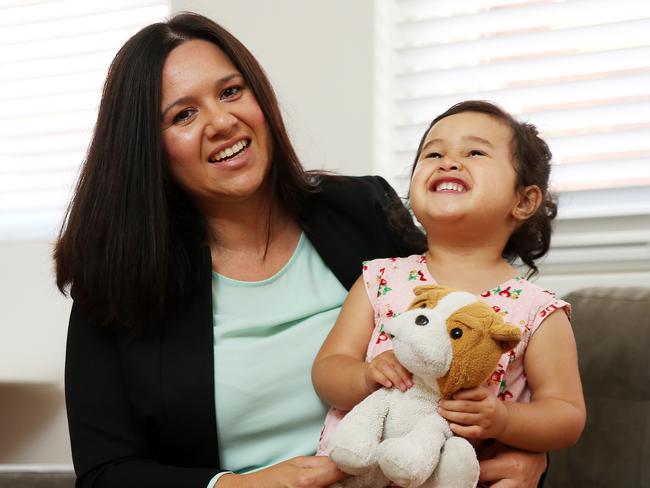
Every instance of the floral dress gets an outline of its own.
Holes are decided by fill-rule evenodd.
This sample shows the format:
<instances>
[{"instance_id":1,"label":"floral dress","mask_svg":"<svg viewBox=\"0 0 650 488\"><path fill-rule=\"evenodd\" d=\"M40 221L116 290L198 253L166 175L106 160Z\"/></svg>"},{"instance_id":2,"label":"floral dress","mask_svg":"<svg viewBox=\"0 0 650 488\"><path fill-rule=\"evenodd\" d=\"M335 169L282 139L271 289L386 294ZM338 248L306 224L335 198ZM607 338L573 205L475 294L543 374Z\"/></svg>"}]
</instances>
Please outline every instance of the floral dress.
<instances>
[{"instance_id":1,"label":"floral dress","mask_svg":"<svg viewBox=\"0 0 650 488\"><path fill-rule=\"evenodd\" d=\"M531 394L526 381L523 359L530 338L545 318L555 311L561 308L570 316L570 304L557 298L555 294L538 286L524 278L516 277L480 294L480 299L492 306L493 310L501 315L505 322L518 326L522 332L522 340L513 350L502 355L495 370L485 384L500 398L505 401L529 402ZM412 290L415 286L437 284L427 269L425 255L413 255L405 258L395 258L379 259L363 263L363 278L370 302L374 311L374 325L366 355L366 361L370 362L374 357L393 348L390 339L384 331L385 323L407 310L414 297ZM333 408L327 413L319 444L318 454L326 455L328 440L335 427L346 412Z\"/></svg>"}]
</instances>

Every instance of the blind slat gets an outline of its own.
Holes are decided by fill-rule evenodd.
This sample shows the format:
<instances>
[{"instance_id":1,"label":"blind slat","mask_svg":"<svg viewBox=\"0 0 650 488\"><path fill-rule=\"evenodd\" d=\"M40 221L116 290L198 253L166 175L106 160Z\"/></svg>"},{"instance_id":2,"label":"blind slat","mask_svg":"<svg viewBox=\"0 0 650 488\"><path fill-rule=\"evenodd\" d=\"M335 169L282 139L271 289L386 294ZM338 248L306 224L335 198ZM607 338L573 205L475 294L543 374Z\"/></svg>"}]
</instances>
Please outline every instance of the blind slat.
<instances>
[{"instance_id":1,"label":"blind slat","mask_svg":"<svg viewBox=\"0 0 650 488\"><path fill-rule=\"evenodd\" d=\"M560 208L560 218L567 215L592 216L607 214L611 206L599 204L595 199L604 198L621 212L650 212L650 2L590 0L544 1L478 0L452 1L397 0L398 20L394 20L394 64L392 72L395 87L391 117L384 122L392 128L391 160L388 178L404 193L408 186L408 172L423 132L433 118L454 104L467 99L491 100L521 119L536 124L554 153L553 186L573 208Z\"/></svg>"}]
</instances>

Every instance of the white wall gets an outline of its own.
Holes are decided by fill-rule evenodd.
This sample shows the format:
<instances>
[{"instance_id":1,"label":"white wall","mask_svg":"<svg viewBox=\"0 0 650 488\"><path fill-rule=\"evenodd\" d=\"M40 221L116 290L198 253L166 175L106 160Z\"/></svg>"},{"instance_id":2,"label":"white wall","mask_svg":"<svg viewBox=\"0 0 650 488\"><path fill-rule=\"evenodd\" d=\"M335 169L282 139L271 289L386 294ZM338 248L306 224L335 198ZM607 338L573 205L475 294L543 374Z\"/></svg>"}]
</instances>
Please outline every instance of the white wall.
<instances>
[{"instance_id":1,"label":"white wall","mask_svg":"<svg viewBox=\"0 0 650 488\"><path fill-rule=\"evenodd\" d=\"M47 242L0 242L0 350L0 463L70 463L70 453L63 401L63 367L65 351L65 338L70 302L58 293L54 284L51 259L51 244Z\"/></svg>"},{"instance_id":2,"label":"white wall","mask_svg":"<svg viewBox=\"0 0 650 488\"><path fill-rule=\"evenodd\" d=\"M334 0L322 1L276 0L271 1L249 0L226 1L218 0L171 0L172 11L192 10L208 16L228 29L246 45L261 63L276 90L285 118L291 138L304 165L314 169L325 168L347 174L367 174L372 171L374 82L373 77L374 0Z\"/></svg>"}]
</instances>

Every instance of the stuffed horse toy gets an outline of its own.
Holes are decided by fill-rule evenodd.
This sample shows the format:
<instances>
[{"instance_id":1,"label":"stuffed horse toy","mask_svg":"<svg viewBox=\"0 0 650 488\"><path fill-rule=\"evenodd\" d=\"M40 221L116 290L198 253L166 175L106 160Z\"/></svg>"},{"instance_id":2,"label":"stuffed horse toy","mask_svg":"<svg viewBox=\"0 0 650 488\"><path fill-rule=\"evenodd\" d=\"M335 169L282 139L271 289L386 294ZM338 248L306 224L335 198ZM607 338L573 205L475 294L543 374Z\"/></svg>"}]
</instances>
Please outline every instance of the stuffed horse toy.
<instances>
[{"instance_id":1,"label":"stuffed horse toy","mask_svg":"<svg viewBox=\"0 0 650 488\"><path fill-rule=\"evenodd\" d=\"M404 392L397 389L381 388L370 395L350 411L341 421L332 435L330 443L330 457L344 472L354 475L331 486L340 488L385 487L393 483L405 488L472 488L478 483L479 466L474 449L466 439L453 435L446 420L437 413L438 401L461 389L474 387L483 383L494 370L501 355L511 349L519 342L521 335L519 328L505 323L491 308L472 294L439 286L421 286L414 289L415 298L407 311L385 324L385 330L391 337L396 357L413 375L414 386Z\"/></svg>"}]
</instances>

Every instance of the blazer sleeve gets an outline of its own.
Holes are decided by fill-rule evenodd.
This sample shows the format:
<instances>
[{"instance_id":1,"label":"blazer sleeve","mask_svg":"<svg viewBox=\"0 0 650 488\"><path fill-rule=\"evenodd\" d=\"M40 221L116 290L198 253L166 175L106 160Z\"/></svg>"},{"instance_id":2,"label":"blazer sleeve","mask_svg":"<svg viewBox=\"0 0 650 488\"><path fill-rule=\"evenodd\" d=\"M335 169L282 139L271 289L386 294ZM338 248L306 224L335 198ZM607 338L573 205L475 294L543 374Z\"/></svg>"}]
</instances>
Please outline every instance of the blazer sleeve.
<instances>
[{"instance_id":1,"label":"blazer sleeve","mask_svg":"<svg viewBox=\"0 0 650 488\"><path fill-rule=\"evenodd\" d=\"M215 468L173 466L160 462L161 456L156 451L154 425L149 425L146 415L136 414L131 404L132 398L124 378L125 372L120 354L117 333L107 328L96 327L77 305L73 303L68 332L65 371L65 392L73 459L77 479L76 488L94 487L137 488L193 487L205 488L210 480L219 470Z\"/></svg>"}]
</instances>

